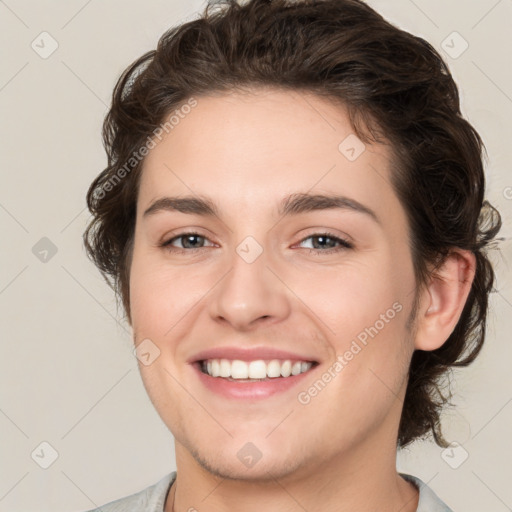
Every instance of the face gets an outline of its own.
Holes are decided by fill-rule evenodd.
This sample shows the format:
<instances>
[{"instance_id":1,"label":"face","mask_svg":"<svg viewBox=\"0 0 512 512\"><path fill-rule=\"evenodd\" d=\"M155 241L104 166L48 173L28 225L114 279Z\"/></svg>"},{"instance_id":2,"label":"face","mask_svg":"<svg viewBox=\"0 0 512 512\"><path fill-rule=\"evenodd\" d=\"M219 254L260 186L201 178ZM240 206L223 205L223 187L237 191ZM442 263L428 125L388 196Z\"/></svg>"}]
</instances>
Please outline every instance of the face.
<instances>
[{"instance_id":1,"label":"face","mask_svg":"<svg viewBox=\"0 0 512 512\"><path fill-rule=\"evenodd\" d=\"M413 344L407 323L414 296L415 282L407 235L407 217L390 184L391 154L389 146L363 144L355 137L345 110L311 94L259 89L249 93L196 97L197 104L147 155L141 176L130 278L131 315L135 344L149 354L139 365L144 385L160 416L176 438L177 462L194 464L220 476L243 479L285 478L365 454L373 456L389 445L394 455L399 418ZM192 201L177 203L188 196Z\"/></svg>"}]
</instances>

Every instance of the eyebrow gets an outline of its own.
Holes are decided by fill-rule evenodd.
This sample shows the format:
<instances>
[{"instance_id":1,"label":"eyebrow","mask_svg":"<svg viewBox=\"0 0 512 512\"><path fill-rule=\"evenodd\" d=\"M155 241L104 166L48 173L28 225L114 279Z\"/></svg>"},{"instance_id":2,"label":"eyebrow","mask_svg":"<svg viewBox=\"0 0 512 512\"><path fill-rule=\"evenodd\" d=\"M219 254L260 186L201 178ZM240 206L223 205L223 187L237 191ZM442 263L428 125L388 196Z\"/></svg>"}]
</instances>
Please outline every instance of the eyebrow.
<instances>
[{"instance_id":1,"label":"eyebrow","mask_svg":"<svg viewBox=\"0 0 512 512\"><path fill-rule=\"evenodd\" d=\"M279 217L284 216L296 215L313 211L336 209L349 210L364 214L371 218L376 222L380 224L380 220L374 211L368 207L353 199L341 195L323 194L295 193L284 198L279 204L278 213ZM162 211L175 211L187 214L192 214L209 217L219 217L219 210L215 203L208 197L196 195L197 196L163 197L156 200L144 211L143 216L144 218Z\"/></svg>"}]
</instances>

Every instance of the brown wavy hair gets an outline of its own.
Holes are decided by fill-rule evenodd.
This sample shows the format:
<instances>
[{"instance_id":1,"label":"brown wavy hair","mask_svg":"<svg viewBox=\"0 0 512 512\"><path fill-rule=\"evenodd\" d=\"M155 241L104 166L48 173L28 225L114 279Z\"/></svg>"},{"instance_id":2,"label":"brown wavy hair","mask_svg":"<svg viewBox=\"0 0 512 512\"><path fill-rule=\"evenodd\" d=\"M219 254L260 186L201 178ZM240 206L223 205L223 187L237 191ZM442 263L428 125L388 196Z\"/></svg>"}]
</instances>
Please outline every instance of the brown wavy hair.
<instances>
[{"instance_id":1,"label":"brown wavy hair","mask_svg":"<svg viewBox=\"0 0 512 512\"><path fill-rule=\"evenodd\" d=\"M444 60L426 40L395 27L362 1L356 0L224 0L208 4L198 18L168 30L159 41L156 49L141 56L123 72L114 89L111 107L104 121L103 139L108 159L107 167L93 180L86 197L92 218L83 236L86 251L116 294L130 323L129 278L138 189L143 160L142 151L171 112L177 112L191 97L259 86L314 93L347 108L352 126L361 141L389 143L395 157L391 183L408 216L410 245L417 285L420 290L453 247L471 250L476 255L476 273L469 296L457 325L447 341L438 350L413 352L397 443L400 448L431 433L439 446L448 446L441 432L440 414L452 395L441 385L451 368L470 365L481 351L484 341L489 296L495 279L493 268L486 254L501 226L501 216L484 198L485 179L483 165L485 149L478 133L461 115L458 90Z\"/></svg>"}]
</instances>

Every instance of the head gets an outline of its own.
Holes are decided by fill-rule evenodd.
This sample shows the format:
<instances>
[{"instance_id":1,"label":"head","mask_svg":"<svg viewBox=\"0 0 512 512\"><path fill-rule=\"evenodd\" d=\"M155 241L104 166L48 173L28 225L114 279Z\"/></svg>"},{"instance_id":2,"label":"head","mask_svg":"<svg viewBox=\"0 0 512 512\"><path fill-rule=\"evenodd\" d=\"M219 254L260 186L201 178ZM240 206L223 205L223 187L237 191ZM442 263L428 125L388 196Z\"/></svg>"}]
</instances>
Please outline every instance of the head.
<instances>
[{"instance_id":1,"label":"head","mask_svg":"<svg viewBox=\"0 0 512 512\"><path fill-rule=\"evenodd\" d=\"M439 446L446 446L439 417L450 396L441 383L451 369L472 363L484 343L488 299L495 275L485 252L502 225L498 212L484 200L483 144L477 132L461 115L458 90L444 62L429 43L393 26L360 0L290 1L253 0L242 4L231 0L208 6L200 18L164 33L156 49L142 56L123 73L115 88L103 131L109 164L91 185L86 199L93 217L83 237L87 251L118 296L137 343L149 338L161 354L150 366L140 365L144 383L157 410L178 441L210 470L235 475L235 461L222 472L217 463L223 451L236 452L247 440L260 447L275 475L281 471L280 460L292 467L324 455L334 444L342 450L367 437L384 423L400 448L431 433ZM288 411L277 397L243 408L201 393L189 359L210 346L271 346L307 355L332 376L327 385L306 403L295 402L292 416L276 429ZM307 200L302 194L345 197L342 208L333 208L327 199ZM159 198L189 196L176 211ZM342 369L333 363L349 350L353 355ZM323 233L329 253L315 242Z\"/></svg>"}]
</instances>

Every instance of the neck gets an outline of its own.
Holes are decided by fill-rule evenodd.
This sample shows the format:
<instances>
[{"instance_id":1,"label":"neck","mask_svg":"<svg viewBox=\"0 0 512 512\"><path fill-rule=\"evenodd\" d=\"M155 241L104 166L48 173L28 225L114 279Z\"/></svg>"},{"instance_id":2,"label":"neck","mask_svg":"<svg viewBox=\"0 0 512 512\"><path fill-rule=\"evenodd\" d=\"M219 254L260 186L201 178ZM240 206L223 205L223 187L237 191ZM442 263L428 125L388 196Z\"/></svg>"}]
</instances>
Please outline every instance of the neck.
<instances>
[{"instance_id":1,"label":"neck","mask_svg":"<svg viewBox=\"0 0 512 512\"><path fill-rule=\"evenodd\" d=\"M295 512L322 510L322 512L367 512L375 510L386 511L416 512L419 498L418 489L397 474L395 443L387 443L391 448L385 453L380 443L365 443L347 452L336 454L326 460L310 461L303 469L275 479L270 469L267 478L255 480L234 479L215 475L200 465L183 445L176 443L177 477L166 500L165 512L183 512L193 510L224 512L231 511L236 503L236 508L249 512L265 511L276 512L284 510Z\"/></svg>"}]
</instances>

